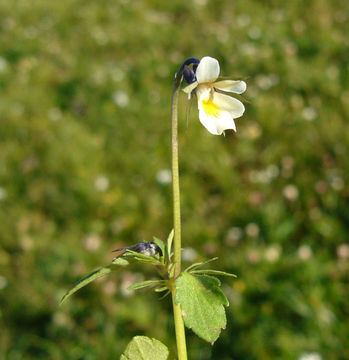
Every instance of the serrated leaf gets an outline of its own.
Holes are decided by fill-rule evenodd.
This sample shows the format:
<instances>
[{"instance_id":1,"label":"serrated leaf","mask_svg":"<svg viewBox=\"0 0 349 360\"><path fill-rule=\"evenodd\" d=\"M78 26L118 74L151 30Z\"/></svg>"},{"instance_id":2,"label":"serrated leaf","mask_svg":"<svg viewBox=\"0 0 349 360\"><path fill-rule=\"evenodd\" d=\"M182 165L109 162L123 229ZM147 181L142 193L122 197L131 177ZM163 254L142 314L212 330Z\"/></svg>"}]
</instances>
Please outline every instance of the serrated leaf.
<instances>
[{"instance_id":1,"label":"serrated leaf","mask_svg":"<svg viewBox=\"0 0 349 360\"><path fill-rule=\"evenodd\" d=\"M169 355L169 351L165 345L159 341L153 338L152 339L145 336L135 336L128 345L124 353L121 355L120 360L167 360Z\"/></svg>"},{"instance_id":2,"label":"serrated leaf","mask_svg":"<svg viewBox=\"0 0 349 360\"><path fill-rule=\"evenodd\" d=\"M143 288L154 285L158 285L164 283L164 280L145 280L147 281L137 282L128 287L128 290L135 290Z\"/></svg>"},{"instance_id":3,"label":"serrated leaf","mask_svg":"<svg viewBox=\"0 0 349 360\"><path fill-rule=\"evenodd\" d=\"M115 258L112 263L107 266L100 268L93 272L76 282L72 288L63 296L60 302L60 305L72 295L80 289L93 281L106 275L115 270L116 267L121 266L126 266L130 263L126 260L121 258Z\"/></svg>"},{"instance_id":4,"label":"serrated leaf","mask_svg":"<svg viewBox=\"0 0 349 360\"><path fill-rule=\"evenodd\" d=\"M174 237L174 229L172 229L168 237L167 242L167 252L168 260L172 259L171 258L171 255L172 245Z\"/></svg>"},{"instance_id":5,"label":"serrated leaf","mask_svg":"<svg viewBox=\"0 0 349 360\"><path fill-rule=\"evenodd\" d=\"M187 327L192 329L199 337L211 343L215 342L219 336L222 329L226 328L226 316L224 307L229 305L228 300L220 288L220 281L214 277L206 275L194 275L184 272L175 281L176 292L175 299L176 304L180 305L184 322Z\"/></svg>"},{"instance_id":6,"label":"serrated leaf","mask_svg":"<svg viewBox=\"0 0 349 360\"><path fill-rule=\"evenodd\" d=\"M217 270L208 269L206 270L194 270L190 271L191 274L195 274L210 275L225 276L232 277L236 278L237 276L237 275L230 273L225 272Z\"/></svg>"},{"instance_id":7,"label":"serrated leaf","mask_svg":"<svg viewBox=\"0 0 349 360\"><path fill-rule=\"evenodd\" d=\"M214 261L218 259L218 257L214 257L216 258L213 258L203 262L194 263L184 270L184 272L189 272L193 270L198 267L200 267Z\"/></svg>"}]
</instances>

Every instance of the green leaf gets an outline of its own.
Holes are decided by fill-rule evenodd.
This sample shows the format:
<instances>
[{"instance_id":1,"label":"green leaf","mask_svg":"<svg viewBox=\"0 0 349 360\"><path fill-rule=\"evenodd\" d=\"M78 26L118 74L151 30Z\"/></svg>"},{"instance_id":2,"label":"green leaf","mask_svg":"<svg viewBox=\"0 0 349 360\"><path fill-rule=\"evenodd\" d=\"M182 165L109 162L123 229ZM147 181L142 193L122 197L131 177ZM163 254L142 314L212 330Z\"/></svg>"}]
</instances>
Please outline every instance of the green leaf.
<instances>
[{"instance_id":1,"label":"green leaf","mask_svg":"<svg viewBox=\"0 0 349 360\"><path fill-rule=\"evenodd\" d=\"M166 346L158 340L149 338L145 336L135 336L128 345L124 353L121 355L120 360L168 360L169 352Z\"/></svg>"},{"instance_id":2,"label":"green leaf","mask_svg":"<svg viewBox=\"0 0 349 360\"><path fill-rule=\"evenodd\" d=\"M156 292L161 292L169 290L168 286L167 285L165 286L159 287L153 290Z\"/></svg>"},{"instance_id":3,"label":"green leaf","mask_svg":"<svg viewBox=\"0 0 349 360\"><path fill-rule=\"evenodd\" d=\"M169 289L168 291L166 291L164 295L159 298L159 300L161 300L168 296L171 292L170 291Z\"/></svg>"},{"instance_id":4,"label":"green leaf","mask_svg":"<svg viewBox=\"0 0 349 360\"><path fill-rule=\"evenodd\" d=\"M153 257L149 256L127 249L123 254L113 259L112 263L95 271L78 281L61 299L60 304L61 304L68 298L77 291L91 282L110 273L112 271L117 267L122 266L126 266L132 263L149 263L155 265L161 265L160 261Z\"/></svg>"},{"instance_id":5,"label":"green leaf","mask_svg":"<svg viewBox=\"0 0 349 360\"><path fill-rule=\"evenodd\" d=\"M150 256L127 249L121 256L120 258L122 259L126 259L128 261L132 263L148 263L156 265L162 265L162 263L154 257Z\"/></svg>"},{"instance_id":6,"label":"green leaf","mask_svg":"<svg viewBox=\"0 0 349 360\"><path fill-rule=\"evenodd\" d=\"M63 296L60 302L60 305L72 295L80 289L95 280L104 276L108 274L112 271L115 270L115 267L122 266L126 266L130 263L126 260L121 258L115 258L112 263L105 267L100 268L93 272L76 282L74 286Z\"/></svg>"},{"instance_id":7,"label":"green leaf","mask_svg":"<svg viewBox=\"0 0 349 360\"><path fill-rule=\"evenodd\" d=\"M163 256L163 258L166 254L165 250L165 246L164 242L160 239L156 237L153 237L153 240L155 244L159 246L162 252Z\"/></svg>"},{"instance_id":8,"label":"green leaf","mask_svg":"<svg viewBox=\"0 0 349 360\"><path fill-rule=\"evenodd\" d=\"M172 259L171 258L171 255L172 245L174 237L174 229L172 229L168 237L167 242L167 252L168 260Z\"/></svg>"},{"instance_id":9,"label":"green leaf","mask_svg":"<svg viewBox=\"0 0 349 360\"><path fill-rule=\"evenodd\" d=\"M225 272L217 270L208 269L206 270L194 270L190 271L191 274L195 274L210 275L225 276L237 278L237 275L230 273Z\"/></svg>"},{"instance_id":10,"label":"green leaf","mask_svg":"<svg viewBox=\"0 0 349 360\"><path fill-rule=\"evenodd\" d=\"M169 279L170 277L171 279L174 275L175 263L171 263L168 268Z\"/></svg>"},{"instance_id":11,"label":"green leaf","mask_svg":"<svg viewBox=\"0 0 349 360\"><path fill-rule=\"evenodd\" d=\"M130 264L130 262L122 257L117 257L113 259L111 264L108 266L112 267L112 265L126 266Z\"/></svg>"},{"instance_id":12,"label":"green leaf","mask_svg":"<svg viewBox=\"0 0 349 360\"><path fill-rule=\"evenodd\" d=\"M128 290L135 290L147 287L149 286L163 284L164 282L164 280L145 280L147 281L137 282L128 287Z\"/></svg>"},{"instance_id":13,"label":"green leaf","mask_svg":"<svg viewBox=\"0 0 349 360\"><path fill-rule=\"evenodd\" d=\"M220 334L221 330L225 328L226 324L225 306L229 305L228 300L220 288L220 281L214 277L206 275L192 275L184 271L175 281L176 293L175 298L175 302L180 305L184 322L187 327L192 329L199 337L213 344Z\"/></svg>"},{"instance_id":14,"label":"green leaf","mask_svg":"<svg viewBox=\"0 0 349 360\"><path fill-rule=\"evenodd\" d=\"M213 258L203 262L194 263L184 270L184 272L190 272L195 269L195 268L200 267L209 263L218 259L218 257L214 257L216 258Z\"/></svg>"}]
</instances>

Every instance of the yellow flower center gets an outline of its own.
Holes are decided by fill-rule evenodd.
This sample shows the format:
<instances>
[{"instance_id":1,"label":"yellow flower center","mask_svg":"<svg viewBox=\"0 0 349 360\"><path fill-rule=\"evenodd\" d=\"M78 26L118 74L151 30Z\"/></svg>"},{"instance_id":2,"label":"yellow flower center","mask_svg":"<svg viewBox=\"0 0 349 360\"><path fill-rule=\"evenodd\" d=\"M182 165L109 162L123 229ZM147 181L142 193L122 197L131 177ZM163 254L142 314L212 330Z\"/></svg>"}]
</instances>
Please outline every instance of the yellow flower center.
<instances>
[{"instance_id":1,"label":"yellow flower center","mask_svg":"<svg viewBox=\"0 0 349 360\"><path fill-rule=\"evenodd\" d=\"M218 117L220 112L219 109L216 104L215 105L210 97L208 100L202 100L202 105L205 112L209 115L216 117Z\"/></svg>"}]
</instances>

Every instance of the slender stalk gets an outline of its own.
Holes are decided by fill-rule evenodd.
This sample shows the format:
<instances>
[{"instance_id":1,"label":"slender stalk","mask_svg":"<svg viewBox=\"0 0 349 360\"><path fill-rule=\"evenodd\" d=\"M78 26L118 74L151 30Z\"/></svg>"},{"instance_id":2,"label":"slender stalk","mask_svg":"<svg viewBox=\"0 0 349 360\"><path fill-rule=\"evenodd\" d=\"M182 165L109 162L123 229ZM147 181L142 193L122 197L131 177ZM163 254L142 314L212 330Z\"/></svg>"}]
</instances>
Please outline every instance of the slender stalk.
<instances>
[{"instance_id":1,"label":"slender stalk","mask_svg":"<svg viewBox=\"0 0 349 360\"><path fill-rule=\"evenodd\" d=\"M175 303L175 290L174 287L171 293L172 295L172 300L174 315L175 327L176 339L177 349L178 359L181 360L187 360L187 352L186 343L185 330L184 323L182 318L182 314L180 306Z\"/></svg>"},{"instance_id":2,"label":"slender stalk","mask_svg":"<svg viewBox=\"0 0 349 360\"><path fill-rule=\"evenodd\" d=\"M181 227L180 204L179 172L178 159L178 99L182 74L177 74L174 85L172 100L171 118L172 122L172 176L173 198L174 237L174 261L175 265L174 272L174 279L177 278L181 271ZM187 354L185 332L184 324L180 306L175 303L175 288L173 284L171 291L174 315L176 338L178 357L179 360L187 360Z\"/></svg>"},{"instance_id":3,"label":"slender stalk","mask_svg":"<svg viewBox=\"0 0 349 360\"><path fill-rule=\"evenodd\" d=\"M181 81L175 81L173 92L172 101L172 110L171 114L172 120L172 177L173 199L173 209L174 231L174 261L175 265L174 276L175 278L180 274L181 270L181 225L180 202L179 173L178 158L178 107L179 87L176 83Z\"/></svg>"},{"instance_id":4,"label":"slender stalk","mask_svg":"<svg viewBox=\"0 0 349 360\"><path fill-rule=\"evenodd\" d=\"M194 58L189 58L182 64L175 77L172 98L171 117L172 127L171 131L172 137L171 145L172 151L172 176L173 198L174 239L174 252L173 261L175 265L173 278L170 280L174 317L176 338L178 357L179 360L187 360L187 353L185 333L185 329L180 306L175 303L175 287L174 282L181 272L181 226L180 203L179 171L178 160L178 101L181 83L185 67L191 65L196 66L200 61Z\"/></svg>"},{"instance_id":5,"label":"slender stalk","mask_svg":"<svg viewBox=\"0 0 349 360\"><path fill-rule=\"evenodd\" d=\"M191 64L199 64L198 60L194 58L188 58L181 66L175 76L172 97L171 116L172 130L171 128L172 138L172 176L173 198L174 235L174 261L175 265L174 274L174 279L181 273L181 226L180 203L179 173L178 158L178 101L181 84L185 67Z\"/></svg>"}]
</instances>

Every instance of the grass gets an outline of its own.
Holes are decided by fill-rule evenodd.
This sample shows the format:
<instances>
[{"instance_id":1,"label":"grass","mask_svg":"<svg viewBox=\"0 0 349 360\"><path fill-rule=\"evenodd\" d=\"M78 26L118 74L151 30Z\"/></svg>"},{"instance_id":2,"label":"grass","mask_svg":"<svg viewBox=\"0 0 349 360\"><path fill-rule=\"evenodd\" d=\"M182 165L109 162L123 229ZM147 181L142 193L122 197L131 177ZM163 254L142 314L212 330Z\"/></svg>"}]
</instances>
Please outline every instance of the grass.
<instances>
[{"instance_id":1,"label":"grass","mask_svg":"<svg viewBox=\"0 0 349 360\"><path fill-rule=\"evenodd\" d=\"M82 290L62 307L58 307L59 299L72 283L112 258L111 250L156 236L165 238L172 227L171 187L163 176L170 166L170 105L173 74L187 57L212 56L220 60L222 74L248 78L246 113L237 123L238 132L224 137L212 136L199 124L196 107L192 109L187 129L185 122L185 95L181 96L180 150L183 226L183 246L197 250L184 252L197 261L218 255L224 270L238 274L239 278L223 281L230 303L227 328L213 348L189 333L189 356L193 359L271 359L294 360L307 353L316 353L326 360L349 360L347 341L349 335L347 291L348 285L348 150L349 139L346 121L349 109L347 39L348 4L344 1L299 0L286 3L247 1L85 1L3 0L0 4L0 324L0 359L111 359L119 356L132 336L142 334L157 338L174 350L173 326L167 301L158 301L156 295L140 292L129 294L125 289L130 282L151 276L147 268L108 277Z\"/></svg>"}]
</instances>

